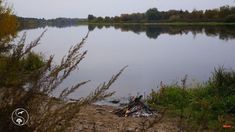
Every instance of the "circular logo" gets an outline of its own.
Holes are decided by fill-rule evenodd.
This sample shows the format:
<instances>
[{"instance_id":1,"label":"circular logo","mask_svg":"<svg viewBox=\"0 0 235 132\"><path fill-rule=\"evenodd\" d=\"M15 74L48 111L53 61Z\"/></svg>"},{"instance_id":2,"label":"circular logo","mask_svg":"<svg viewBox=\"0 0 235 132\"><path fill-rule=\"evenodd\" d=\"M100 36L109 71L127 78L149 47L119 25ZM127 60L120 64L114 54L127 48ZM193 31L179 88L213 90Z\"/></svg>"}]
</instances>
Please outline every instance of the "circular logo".
<instances>
[{"instance_id":1,"label":"circular logo","mask_svg":"<svg viewBox=\"0 0 235 132\"><path fill-rule=\"evenodd\" d=\"M18 126L22 126L26 124L28 122L29 116L28 112L24 109L22 108L19 108L15 109L12 113L11 118L14 124Z\"/></svg>"}]
</instances>

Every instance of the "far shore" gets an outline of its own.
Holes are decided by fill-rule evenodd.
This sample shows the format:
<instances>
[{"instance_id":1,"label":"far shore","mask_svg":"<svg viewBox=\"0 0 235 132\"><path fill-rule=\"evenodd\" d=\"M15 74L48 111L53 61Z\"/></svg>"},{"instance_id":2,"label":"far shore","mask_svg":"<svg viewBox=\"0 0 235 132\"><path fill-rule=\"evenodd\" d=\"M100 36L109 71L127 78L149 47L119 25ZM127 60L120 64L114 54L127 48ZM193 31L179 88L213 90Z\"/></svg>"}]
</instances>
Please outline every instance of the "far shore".
<instances>
[{"instance_id":1,"label":"far shore","mask_svg":"<svg viewBox=\"0 0 235 132\"><path fill-rule=\"evenodd\" d=\"M109 26L116 25L148 25L146 26L150 25L165 26L235 26L235 23L231 23L217 22L166 22L148 23L138 22L140 23L135 22L123 23L125 22L114 23L102 22L104 23L96 22L80 22L79 25L83 24L86 25L111 25Z\"/></svg>"}]
</instances>

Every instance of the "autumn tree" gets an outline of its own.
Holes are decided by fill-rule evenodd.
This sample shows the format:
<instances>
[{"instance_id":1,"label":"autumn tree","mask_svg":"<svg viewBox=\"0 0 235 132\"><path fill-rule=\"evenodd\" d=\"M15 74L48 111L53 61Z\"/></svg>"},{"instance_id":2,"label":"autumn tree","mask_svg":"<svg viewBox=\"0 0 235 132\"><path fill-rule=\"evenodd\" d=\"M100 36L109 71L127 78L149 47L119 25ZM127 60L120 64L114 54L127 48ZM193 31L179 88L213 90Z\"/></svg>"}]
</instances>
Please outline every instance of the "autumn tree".
<instances>
[{"instance_id":1,"label":"autumn tree","mask_svg":"<svg viewBox=\"0 0 235 132\"><path fill-rule=\"evenodd\" d=\"M16 35L17 28L17 25L16 16L13 15L13 11L7 6L5 4L2 0L0 0L0 31L1 29L0 34L0 52L5 50L10 47L9 46L7 43Z\"/></svg>"}]
</instances>

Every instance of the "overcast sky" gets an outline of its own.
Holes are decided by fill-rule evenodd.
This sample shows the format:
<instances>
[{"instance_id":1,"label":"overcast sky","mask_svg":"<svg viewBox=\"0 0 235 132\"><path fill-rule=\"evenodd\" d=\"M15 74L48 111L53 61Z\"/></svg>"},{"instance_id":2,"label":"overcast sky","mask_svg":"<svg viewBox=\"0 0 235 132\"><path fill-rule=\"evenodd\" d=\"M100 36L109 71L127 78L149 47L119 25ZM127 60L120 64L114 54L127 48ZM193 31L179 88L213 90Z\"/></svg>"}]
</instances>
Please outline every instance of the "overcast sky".
<instances>
[{"instance_id":1,"label":"overcast sky","mask_svg":"<svg viewBox=\"0 0 235 132\"><path fill-rule=\"evenodd\" d=\"M77 17L81 18L85 18L89 14L93 14L97 16L112 16L119 15L123 13L145 12L148 8L156 7L160 10L179 9L187 10L200 9L216 8L225 5L231 5L235 6L235 0L6 0L11 4L12 4L15 12L18 16L29 17L45 18L68 17L77 18Z\"/></svg>"}]
</instances>

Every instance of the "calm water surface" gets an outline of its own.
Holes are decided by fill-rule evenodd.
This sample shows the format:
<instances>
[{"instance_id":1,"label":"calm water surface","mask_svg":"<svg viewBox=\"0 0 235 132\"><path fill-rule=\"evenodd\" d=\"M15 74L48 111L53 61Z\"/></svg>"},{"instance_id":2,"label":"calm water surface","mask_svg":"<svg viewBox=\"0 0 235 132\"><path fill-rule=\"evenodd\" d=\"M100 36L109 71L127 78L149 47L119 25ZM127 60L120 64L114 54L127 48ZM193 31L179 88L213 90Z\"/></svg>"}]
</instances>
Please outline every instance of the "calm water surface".
<instances>
[{"instance_id":1,"label":"calm water surface","mask_svg":"<svg viewBox=\"0 0 235 132\"><path fill-rule=\"evenodd\" d=\"M200 27L191 29L186 27L168 28L170 27L134 27L130 28L126 27L108 27L76 26L78 27L55 28L49 27L39 46L34 50L40 52L47 57L53 53L55 56L55 63L59 63L63 55L65 55L71 46L79 42L87 34L88 30L92 30L86 43L82 50L88 50L88 54L84 60L79 66L79 71L73 72L71 76L62 84L61 89L66 86L69 86L80 81L89 80L93 80L70 97L77 98L88 94L91 90L95 88L101 83L110 79L112 75L116 73L122 68L127 65L129 66L111 88L110 91L116 91L115 96L123 97L124 96L148 93L153 89L156 90L161 81L169 84L177 82L187 74L189 79L190 84L207 81L215 67L222 66L235 69L235 32L234 28L223 29L219 29L212 27L208 28L202 28ZM27 31L28 42L39 36L44 29L32 29Z\"/></svg>"}]
</instances>

